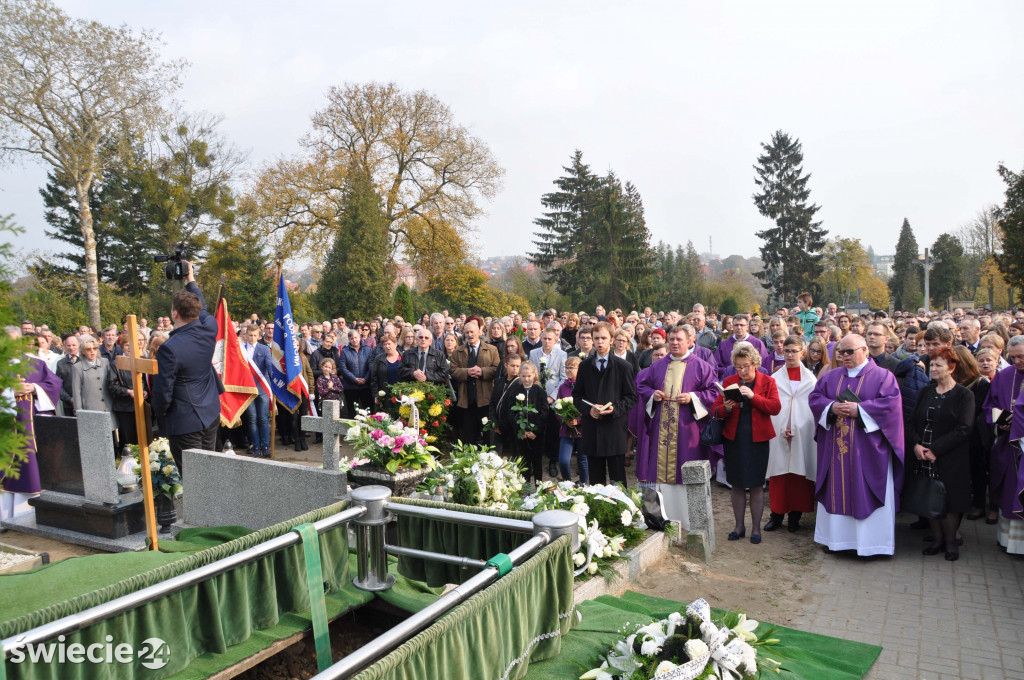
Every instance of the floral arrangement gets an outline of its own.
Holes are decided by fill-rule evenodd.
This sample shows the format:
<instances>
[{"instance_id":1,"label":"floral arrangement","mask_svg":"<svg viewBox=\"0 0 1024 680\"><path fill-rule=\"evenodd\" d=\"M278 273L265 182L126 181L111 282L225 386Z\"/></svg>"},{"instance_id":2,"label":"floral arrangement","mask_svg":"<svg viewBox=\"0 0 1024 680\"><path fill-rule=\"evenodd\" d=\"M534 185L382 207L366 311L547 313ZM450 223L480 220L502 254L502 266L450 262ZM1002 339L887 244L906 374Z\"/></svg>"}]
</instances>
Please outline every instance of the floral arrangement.
<instances>
[{"instance_id":1,"label":"floral arrangement","mask_svg":"<svg viewBox=\"0 0 1024 680\"><path fill-rule=\"evenodd\" d=\"M574 436L579 437L578 420L580 414L571 396L556 399L551 406L564 425L571 430ZM577 425L570 425L575 420L577 420Z\"/></svg>"},{"instance_id":2,"label":"floral arrangement","mask_svg":"<svg viewBox=\"0 0 1024 680\"><path fill-rule=\"evenodd\" d=\"M450 462L431 471L416 490L430 494L443 496L445 501L469 506L507 510L519 504L520 494L526 482L522 474L523 467L521 459L505 459L495 453L492 447L463 444L460 440L452 449Z\"/></svg>"},{"instance_id":3,"label":"floral arrangement","mask_svg":"<svg viewBox=\"0 0 1024 680\"><path fill-rule=\"evenodd\" d=\"M340 461L339 469L343 472L347 472L356 467L370 463L370 459L363 457L357 457L353 458L345 458Z\"/></svg>"},{"instance_id":4,"label":"floral arrangement","mask_svg":"<svg viewBox=\"0 0 1024 680\"><path fill-rule=\"evenodd\" d=\"M161 437L153 440L148 449L149 467L154 496L161 495L173 500L173 499L181 496L183 492L180 473L170 451L168 438ZM141 477L142 468L139 459L139 448L136 444L129 447L136 461L133 471Z\"/></svg>"},{"instance_id":5,"label":"floral arrangement","mask_svg":"<svg viewBox=\"0 0 1024 680\"><path fill-rule=\"evenodd\" d=\"M363 410L357 410L356 423L346 432L345 440L351 443L356 452L367 459L369 464L376 465L394 474L399 468L421 469L427 467L432 470L436 467L436 462L432 454L439 450L428 444L421 433L383 412L371 414Z\"/></svg>"},{"instance_id":6,"label":"floral arrangement","mask_svg":"<svg viewBox=\"0 0 1024 680\"><path fill-rule=\"evenodd\" d=\"M781 664L773 659L758 655L758 648L777 645L779 640L773 637L774 627L758 637L755 632L760 624L742 614L728 613L718 621L713 621L710 607L704 599L698 599L686 607L685 615L675 611L668 618L641 626L627 626L622 632L627 635L613 644L603 657L601 665L580 676L580 680L646 680L656 678L667 680L741 679L748 680L758 677L762 669L778 673Z\"/></svg>"},{"instance_id":7,"label":"floral arrangement","mask_svg":"<svg viewBox=\"0 0 1024 680\"><path fill-rule=\"evenodd\" d=\"M538 413L536 407L529 401L525 393L520 393L515 396L516 401L510 409L515 415L515 423L517 431L517 438L522 439L526 433L532 433L536 430L536 426L530 422L530 415Z\"/></svg>"},{"instance_id":8,"label":"floral arrangement","mask_svg":"<svg viewBox=\"0 0 1024 680\"><path fill-rule=\"evenodd\" d=\"M614 485L590 485L579 487L568 481L556 483L550 481L539 484L536 492L524 498L521 509L529 511L538 511L550 509L566 509L579 515L580 538L580 550L572 557L576 566L575 576L592 575L602 572L607 577L614 573L607 568L612 560L624 557L622 553L625 548L635 545L643 539L646 528L636 492Z\"/></svg>"},{"instance_id":9,"label":"floral arrangement","mask_svg":"<svg viewBox=\"0 0 1024 680\"><path fill-rule=\"evenodd\" d=\"M448 416L452 402L446 385L439 385L429 382L404 382L392 384L390 388L391 395L389 411L393 417L397 417L410 424L412 420L412 406L410 401L415 403L419 418L419 431L429 444L438 441L448 429ZM386 394L383 390L377 394L382 402L386 402Z\"/></svg>"}]
</instances>

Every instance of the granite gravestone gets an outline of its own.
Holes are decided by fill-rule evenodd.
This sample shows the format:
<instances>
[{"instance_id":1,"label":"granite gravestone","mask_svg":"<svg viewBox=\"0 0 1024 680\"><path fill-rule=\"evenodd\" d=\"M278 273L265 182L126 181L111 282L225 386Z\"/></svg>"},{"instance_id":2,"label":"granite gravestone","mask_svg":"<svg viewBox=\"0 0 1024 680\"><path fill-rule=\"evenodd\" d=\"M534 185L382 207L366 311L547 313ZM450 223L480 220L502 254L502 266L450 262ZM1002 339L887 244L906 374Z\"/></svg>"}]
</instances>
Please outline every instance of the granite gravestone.
<instances>
[{"instance_id":1,"label":"granite gravestone","mask_svg":"<svg viewBox=\"0 0 1024 680\"><path fill-rule=\"evenodd\" d=\"M318 432L323 434L323 469L328 470L335 470L339 469L342 445L340 440L355 423L340 418L340 402L336 400L327 400L322 403L322 417L302 416L302 429L308 432Z\"/></svg>"},{"instance_id":2,"label":"granite gravestone","mask_svg":"<svg viewBox=\"0 0 1024 680\"><path fill-rule=\"evenodd\" d=\"M183 451L184 527L238 525L257 530L291 519L348 497L347 474L339 470L338 451L328 452L329 435L325 434L324 468L192 449Z\"/></svg>"},{"instance_id":3,"label":"granite gravestone","mask_svg":"<svg viewBox=\"0 0 1024 680\"><path fill-rule=\"evenodd\" d=\"M36 513L14 518L3 525L25 532L112 551L136 550L144 546L144 539L131 538L145 528L144 512L139 491L121 495L117 481L116 461L112 436L112 417L109 412L79 411L76 418L51 417L37 423L37 444L40 436L48 448L40 469L43 492L29 501ZM67 465L67 469L56 471L56 465ZM75 431L73 436L70 421L74 421Z\"/></svg>"},{"instance_id":4,"label":"granite gravestone","mask_svg":"<svg viewBox=\"0 0 1024 680\"><path fill-rule=\"evenodd\" d=\"M704 460L686 462L681 469L681 480L686 489L688 513L690 526L686 539L686 551L709 562L715 545L714 523L710 485L711 471L710 463Z\"/></svg>"}]
</instances>

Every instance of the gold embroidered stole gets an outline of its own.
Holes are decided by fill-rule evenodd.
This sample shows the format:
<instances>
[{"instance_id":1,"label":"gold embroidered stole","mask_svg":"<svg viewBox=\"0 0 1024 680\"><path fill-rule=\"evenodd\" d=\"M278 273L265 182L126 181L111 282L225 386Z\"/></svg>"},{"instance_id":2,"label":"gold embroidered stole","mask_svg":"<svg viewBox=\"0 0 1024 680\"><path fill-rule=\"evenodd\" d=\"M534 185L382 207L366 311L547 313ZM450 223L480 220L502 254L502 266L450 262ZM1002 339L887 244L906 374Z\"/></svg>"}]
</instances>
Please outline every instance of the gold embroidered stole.
<instances>
[{"instance_id":1,"label":"gold embroidered stole","mask_svg":"<svg viewBox=\"0 0 1024 680\"><path fill-rule=\"evenodd\" d=\"M659 483L675 484L677 480L677 463L679 412L680 404L674 400L681 393L687 362L674 360L669 363L666 373L662 390L666 395L666 400L662 402L660 426L658 436L658 454L657 479Z\"/></svg>"},{"instance_id":2,"label":"gold embroidered stole","mask_svg":"<svg viewBox=\"0 0 1024 680\"><path fill-rule=\"evenodd\" d=\"M838 417L834 425L838 431L833 437L833 448L832 469L829 473L833 508L825 508L830 512L837 514L849 515L853 512L851 503L852 499L847 498L847 476L852 474L852 454L854 443L854 419L843 417ZM848 380L854 380L843 374L836 388L836 399L844 390L844 383ZM858 397L863 385L865 376L861 375L858 380L854 392Z\"/></svg>"}]
</instances>

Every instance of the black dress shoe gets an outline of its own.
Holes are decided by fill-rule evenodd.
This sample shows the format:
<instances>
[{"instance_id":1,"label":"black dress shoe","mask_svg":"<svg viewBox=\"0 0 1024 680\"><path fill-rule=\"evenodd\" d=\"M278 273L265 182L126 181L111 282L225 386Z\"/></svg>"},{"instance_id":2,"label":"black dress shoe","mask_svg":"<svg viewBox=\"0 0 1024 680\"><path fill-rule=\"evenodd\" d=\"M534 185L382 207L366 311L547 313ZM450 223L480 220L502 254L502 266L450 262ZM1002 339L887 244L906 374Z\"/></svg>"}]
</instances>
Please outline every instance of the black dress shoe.
<instances>
[{"instance_id":1,"label":"black dress shoe","mask_svg":"<svg viewBox=\"0 0 1024 680\"><path fill-rule=\"evenodd\" d=\"M915 530L919 530L928 528L930 523L925 519L921 518L910 524L910 528Z\"/></svg>"},{"instance_id":2,"label":"black dress shoe","mask_svg":"<svg viewBox=\"0 0 1024 680\"><path fill-rule=\"evenodd\" d=\"M959 558L959 552L950 552L946 551L944 557L946 561L957 561Z\"/></svg>"},{"instance_id":3,"label":"black dress shoe","mask_svg":"<svg viewBox=\"0 0 1024 680\"><path fill-rule=\"evenodd\" d=\"M771 532L777 530L783 526L783 515L777 515L773 513L768 523L764 525L763 530L765 532Z\"/></svg>"},{"instance_id":4,"label":"black dress shoe","mask_svg":"<svg viewBox=\"0 0 1024 680\"><path fill-rule=\"evenodd\" d=\"M936 555L944 551L944 547L941 544L937 546L930 546L922 550L922 555Z\"/></svg>"},{"instance_id":5,"label":"black dress shoe","mask_svg":"<svg viewBox=\"0 0 1024 680\"><path fill-rule=\"evenodd\" d=\"M559 475L559 471L556 462L550 462L549 464L548 473L551 478L557 478Z\"/></svg>"},{"instance_id":6,"label":"black dress shoe","mask_svg":"<svg viewBox=\"0 0 1024 680\"><path fill-rule=\"evenodd\" d=\"M790 533L794 533L800 530L801 526L799 520L793 521L791 520L788 524L788 530Z\"/></svg>"}]
</instances>

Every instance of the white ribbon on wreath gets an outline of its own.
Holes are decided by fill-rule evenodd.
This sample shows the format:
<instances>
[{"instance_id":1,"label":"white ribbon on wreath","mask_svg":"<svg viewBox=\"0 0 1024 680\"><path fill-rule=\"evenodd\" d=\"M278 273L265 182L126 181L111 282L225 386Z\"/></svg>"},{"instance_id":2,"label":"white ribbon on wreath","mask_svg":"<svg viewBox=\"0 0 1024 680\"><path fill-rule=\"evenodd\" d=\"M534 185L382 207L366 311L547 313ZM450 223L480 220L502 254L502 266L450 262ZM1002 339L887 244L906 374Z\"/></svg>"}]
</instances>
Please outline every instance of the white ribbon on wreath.
<instances>
[{"instance_id":1,"label":"white ribbon on wreath","mask_svg":"<svg viewBox=\"0 0 1024 680\"><path fill-rule=\"evenodd\" d=\"M408 395L401 395L399 402L401 406L409 406L410 410L410 419L409 426L419 432L420 428L420 419L417 404L417 400Z\"/></svg>"}]
</instances>

